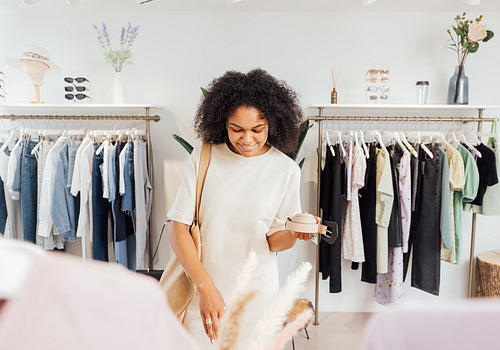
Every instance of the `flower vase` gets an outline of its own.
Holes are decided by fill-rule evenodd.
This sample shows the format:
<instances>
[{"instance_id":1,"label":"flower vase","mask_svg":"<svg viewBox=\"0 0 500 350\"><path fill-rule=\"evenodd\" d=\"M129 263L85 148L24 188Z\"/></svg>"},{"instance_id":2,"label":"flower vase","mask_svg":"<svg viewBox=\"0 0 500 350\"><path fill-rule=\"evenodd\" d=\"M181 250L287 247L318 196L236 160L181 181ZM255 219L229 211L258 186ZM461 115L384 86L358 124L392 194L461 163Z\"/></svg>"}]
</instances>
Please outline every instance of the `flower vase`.
<instances>
[{"instance_id":1,"label":"flower vase","mask_svg":"<svg viewBox=\"0 0 500 350\"><path fill-rule=\"evenodd\" d=\"M120 72L115 72L114 84L113 93L113 103L116 104L124 104L124 94L122 81Z\"/></svg>"},{"instance_id":2,"label":"flower vase","mask_svg":"<svg viewBox=\"0 0 500 350\"><path fill-rule=\"evenodd\" d=\"M469 89L468 78L465 74L464 66L462 65L456 67L454 74L450 79L449 83L447 103L450 104L468 104L468 97Z\"/></svg>"}]
</instances>

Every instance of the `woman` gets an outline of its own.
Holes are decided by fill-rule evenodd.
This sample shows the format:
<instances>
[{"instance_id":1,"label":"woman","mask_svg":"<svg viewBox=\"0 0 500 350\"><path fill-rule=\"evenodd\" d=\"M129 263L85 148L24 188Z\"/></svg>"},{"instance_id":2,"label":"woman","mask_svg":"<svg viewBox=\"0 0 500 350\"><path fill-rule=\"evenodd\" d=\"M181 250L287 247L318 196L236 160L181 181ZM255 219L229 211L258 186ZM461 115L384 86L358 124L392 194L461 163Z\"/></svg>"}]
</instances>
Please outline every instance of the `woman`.
<instances>
[{"instance_id":1,"label":"woman","mask_svg":"<svg viewBox=\"0 0 500 350\"><path fill-rule=\"evenodd\" d=\"M189 230L195 210L195 187L200 156L200 149L194 150L186 170L174 203L167 215L173 220L170 242L179 260L197 287L197 292L186 313L184 324L192 336L206 349L216 340L220 319L224 313L226 302L236 280L237 274L251 251L256 252L260 264L250 287L258 289L263 299L278 289L278 279L276 253L293 247L297 239L307 240L311 238L309 234L293 232L284 229L287 218L301 212L299 192L300 178L300 169L294 161L283 153L295 150L303 117L295 92L283 82L276 79L263 70L255 69L246 74L230 71L211 82L197 112L194 123L197 135L204 142L212 143L211 160L205 180L200 208L200 218L202 241L201 262L198 257Z\"/></svg>"}]
</instances>

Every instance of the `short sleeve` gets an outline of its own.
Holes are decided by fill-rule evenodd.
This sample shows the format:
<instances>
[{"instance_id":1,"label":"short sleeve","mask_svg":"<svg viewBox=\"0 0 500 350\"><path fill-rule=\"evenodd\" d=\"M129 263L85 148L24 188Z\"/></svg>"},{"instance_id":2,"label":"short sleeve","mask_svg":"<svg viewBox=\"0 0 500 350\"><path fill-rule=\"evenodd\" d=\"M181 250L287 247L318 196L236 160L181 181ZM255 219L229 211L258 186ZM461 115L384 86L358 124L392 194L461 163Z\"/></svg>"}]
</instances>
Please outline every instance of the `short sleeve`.
<instances>
[{"instance_id":1,"label":"short sleeve","mask_svg":"<svg viewBox=\"0 0 500 350\"><path fill-rule=\"evenodd\" d=\"M479 185L479 171L477 165L469 151L464 149L465 155L464 161L465 165L465 184L462 192L463 194L463 202L472 201L476 197Z\"/></svg>"},{"instance_id":2,"label":"short sleeve","mask_svg":"<svg viewBox=\"0 0 500 350\"><path fill-rule=\"evenodd\" d=\"M266 236L269 236L277 232L285 229L285 225L287 218L291 217L301 212L300 195L300 168L295 165L293 174L287 184L280 207L277 212L274 219L272 224Z\"/></svg>"},{"instance_id":3,"label":"short sleeve","mask_svg":"<svg viewBox=\"0 0 500 350\"><path fill-rule=\"evenodd\" d=\"M452 153L449 158L450 180L450 189L453 191L459 191L463 189L465 182L465 178L464 163L462 157L458 151L452 150Z\"/></svg>"},{"instance_id":4,"label":"short sleeve","mask_svg":"<svg viewBox=\"0 0 500 350\"><path fill-rule=\"evenodd\" d=\"M363 151L361 148L356 148L355 160L353 168L352 180L353 182L353 187L361 188L364 186L365 176L367 164Z\"/></svg>"},{"instance_id":5,"label":"short sleeve","mask_svg":"<svg viewBox=\"0 0 500 350\"><path fill-rule=\"evenodd\" d=\"M193 220L195 209L195 203L196 185L198 164L200 160L201 150L200 148L195 148L192 153L184 172L183 178L172 206L168 212L167 217L173 220L187 225L191 225Z\"/></svg>"}]
</instances>

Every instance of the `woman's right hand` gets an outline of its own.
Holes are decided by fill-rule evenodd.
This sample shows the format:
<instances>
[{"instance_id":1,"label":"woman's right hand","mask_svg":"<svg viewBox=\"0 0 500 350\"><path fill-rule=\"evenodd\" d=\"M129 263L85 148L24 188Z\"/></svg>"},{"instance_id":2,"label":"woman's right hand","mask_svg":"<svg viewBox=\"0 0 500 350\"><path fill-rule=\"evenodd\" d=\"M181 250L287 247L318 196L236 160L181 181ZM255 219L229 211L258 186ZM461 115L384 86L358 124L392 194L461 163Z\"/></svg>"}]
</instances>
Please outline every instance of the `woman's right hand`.
<instances>
[{"instance_id":1,"label":"woman's right hand","mask_svg":"<svg viewBox=\"0 0 500 350\"><path fill-rule=\"evenodd\" d=\"M199 303L201 317L205 331L213 344L216 340L219 328L219 319L223 316L225 309L225 303L220 293L214 284L212 284L199 288L200 300L200 305Z\"/></svg>"}]
</instances>

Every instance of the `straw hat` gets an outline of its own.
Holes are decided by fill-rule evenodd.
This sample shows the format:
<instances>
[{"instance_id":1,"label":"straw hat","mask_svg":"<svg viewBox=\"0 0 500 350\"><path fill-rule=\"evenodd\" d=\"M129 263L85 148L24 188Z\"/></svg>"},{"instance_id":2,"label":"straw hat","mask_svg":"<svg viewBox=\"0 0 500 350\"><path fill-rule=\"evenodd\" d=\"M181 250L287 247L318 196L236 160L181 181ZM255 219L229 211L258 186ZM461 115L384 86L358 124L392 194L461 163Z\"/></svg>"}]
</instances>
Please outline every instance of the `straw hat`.
<instances>
[{"instance_id":1,"label":"straw hat","mask_svg":"<svg viewBox=\"0 0 500 350\"><path fill-rule=\"evenodd\" d=\"M22 69L22 60L28 60L40 62L44 64L48 67L47 73L51 74L55 74L61 71L59 67L55 63L51 62L48 51L38 46L30 45L24 51L22 57L16 58L7 58L7 63L11 66L15 68Z\"/></svg>"}]
</instances>

